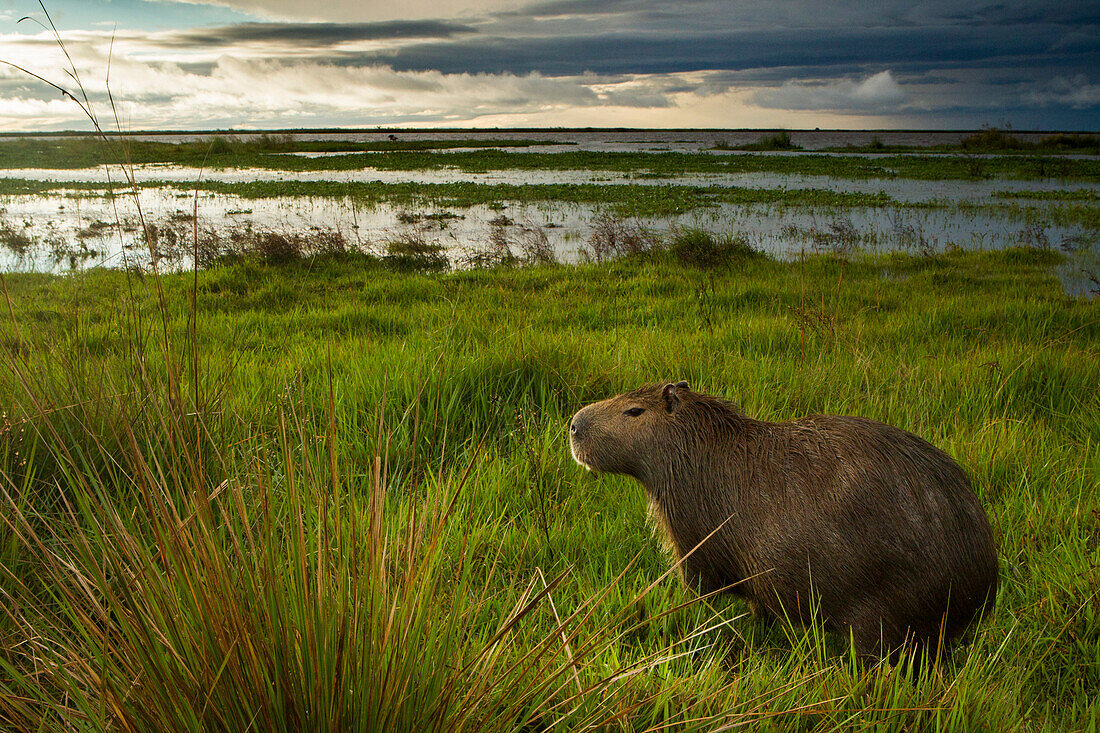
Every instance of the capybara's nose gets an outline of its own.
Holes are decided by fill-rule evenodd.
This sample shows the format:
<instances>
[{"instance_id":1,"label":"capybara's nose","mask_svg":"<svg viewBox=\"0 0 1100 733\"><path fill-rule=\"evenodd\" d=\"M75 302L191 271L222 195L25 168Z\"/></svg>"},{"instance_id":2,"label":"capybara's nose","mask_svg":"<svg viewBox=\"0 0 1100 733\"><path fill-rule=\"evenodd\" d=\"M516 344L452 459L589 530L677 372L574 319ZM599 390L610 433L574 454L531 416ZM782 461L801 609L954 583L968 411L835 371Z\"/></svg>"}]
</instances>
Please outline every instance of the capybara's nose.
<instances>
[{"instance_id":1,"label":"capybara's nose","mask_svg":"<svg viewBox=\"0 0 1100 733\"><path fill-rule=\"evenodd\" d=\"M587 422L584 415L581 413L584 411L580 411L576 413L571 421L569 429L570 433L573 438L578 438L582 437Z\"/></svg>"}]
</instances>

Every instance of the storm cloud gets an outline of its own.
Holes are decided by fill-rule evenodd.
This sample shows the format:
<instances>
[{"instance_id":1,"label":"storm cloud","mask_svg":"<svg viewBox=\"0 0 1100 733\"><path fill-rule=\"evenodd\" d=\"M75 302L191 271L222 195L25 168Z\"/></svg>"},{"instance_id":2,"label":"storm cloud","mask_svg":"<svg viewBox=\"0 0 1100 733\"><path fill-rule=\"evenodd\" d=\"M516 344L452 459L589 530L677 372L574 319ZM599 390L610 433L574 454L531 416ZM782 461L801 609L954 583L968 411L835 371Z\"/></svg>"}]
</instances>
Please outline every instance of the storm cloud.
<instances>
[{"instance_id":1,"label":"storm cloud","mask_svg":"<svg viewBox=\"0 0 1100 733\"><path fill-rule=\"evenodd\" d=\"M164 34L158 40L166 46L188 47L225 46L253 42L320 45L327 46L356 41L435 38L448 39L460 34L475 32L472 27L452 22L434 21L395 21L370 23L290 23L282 22L260 23L255 22L209 28L203 28Z\"/></svg>"},{"instance_id":2,"label":"storm cloud","mask_svg":"<svg viewBox=\"0 0 1100 733\"><path fill-rule=\"evenodd\" d=\"M1035 28L1024 37L1008 26L990 29L944 28L905 30L894 28L807 30L790 29L702 32L686 35L612 33L524 39L487 36L445 43L415 43L373 57L402 70L438 69L447 72L540 72L549 74L604 73L669 73L704 70L794 69L812 67L821 70L835 68L843 75L855 68L878 67L925 69L1039 64L1043 66L1078 70L1082 73L1092 67L1096 50L1083 40L1069 39L1055 29Z\"/></svg>"},{"instance_id":3,"label":"storm cloud","mask_svg":"<svg viewBox=\"0 0 1100 733\"><path fill-rule=\"evenodd\" d=\"M81 27L61 29L68 50L96 94L109 58L114 90L127 89L136 125L196 126L217 118L245 126L292 125L295 114L309 117L300 124L364 125L445 120L452 124L591 124L743 127L758 124L793 126L962 127L1009 120L1018 127L1094 128L1100 115L1100 4L1013 0L959 4L953 0L900 1L722 0L440 0L414 0L386 5L349 0L322 3L288 0L117 0L104 4L81 4L80 0L53 0L61 17L84 17ZM0 69L0 126L19 130L51 118L55 92ZM49 33L0 21L0 41L9 60L52 79L65 79L64 61ZM106 14L113 7L123 11L114 30L105 30ZM14 0L20 13L36 10L32 0ZM194 17L188 25L178 23L185 6ZM334 78L344 85L342 94L330 87Z\"/></svg>"}]
</instances>

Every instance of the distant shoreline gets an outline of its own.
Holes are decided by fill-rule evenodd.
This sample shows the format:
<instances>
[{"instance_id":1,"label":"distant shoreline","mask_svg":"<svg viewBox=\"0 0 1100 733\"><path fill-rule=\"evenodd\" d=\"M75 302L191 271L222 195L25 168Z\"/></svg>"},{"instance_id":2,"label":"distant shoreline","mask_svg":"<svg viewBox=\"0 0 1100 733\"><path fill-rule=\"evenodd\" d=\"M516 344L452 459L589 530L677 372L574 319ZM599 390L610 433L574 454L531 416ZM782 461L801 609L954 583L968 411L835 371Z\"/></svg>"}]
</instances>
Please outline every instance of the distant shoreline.
<instances>
[{"instance_id":1,"label":"distant shoreline","mask_svg":"<svg viewBox=\"0 0 1100 733\"><path fill-rule=\"evenodd\" d=\"M852 133L885 134L925 133L930 134L957 134L978 132L985 128L780 128L639 128L617 127L501 127L485 128L463 127L446 128L388 127L336 127L332 128L225 129L205 129L105 131L108 136L185 135L251 135L274 134L435 134L463 134L478 135L532 133L665 133L675 132L699 134L706 133L764 133L785 130L792 133ZM98 136L98 132L87 130L30 131L0 131L0 138ZM1100 128L1092 129L1013 129L1005 131L1015 135L1078 134L1100 134Z\"/></svg>"}]
</instances>

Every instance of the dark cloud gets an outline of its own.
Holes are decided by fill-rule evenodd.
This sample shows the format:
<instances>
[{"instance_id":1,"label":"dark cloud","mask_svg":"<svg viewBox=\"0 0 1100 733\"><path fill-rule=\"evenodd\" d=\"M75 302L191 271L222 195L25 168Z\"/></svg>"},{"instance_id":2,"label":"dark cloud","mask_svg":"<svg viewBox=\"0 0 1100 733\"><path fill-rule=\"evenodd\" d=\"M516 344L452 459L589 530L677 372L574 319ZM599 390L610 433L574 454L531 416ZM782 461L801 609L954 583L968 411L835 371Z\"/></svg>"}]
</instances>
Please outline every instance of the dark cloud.
<instances>
[{"instance_id":1,"label":"dark cloud","mask_svg":"<svg viewBox=\"0 0 1100 733\"><path fill-rule=\"evenodd\" d=\"M928 0L918 3L907 0L879 0L871 5L864 0L740 0L735 4L727 0L677 0L673 2L649 0L540 0L517 9L496 14L497 18L543 18L589 16L630 16L640 19L676 18L682 22L701 21L713 25L795 28L855 27L961 25L1019 25L1039 23L1053 23L1079 27L1100 24L1100 4L1093 2L1067 2L1063 0L1019 0L960 3L956 0Z\"/></svg>"},{"instance_id":2,"label":"dark cloud","mask_svg":"<svg viewBox=\"0 0 1100 733\"><path fill-rule=\"evenodd\" d=\"M1067 2L1063 0L1017 0L1013 2L978 3L969 5L943 5L941 10L934 10L926 15L914 12L913 21L933 21L985 25L1022 25L1054 23L1073 26L1094 25L1100 22L1100 5L1094 2Z\"/></svg>"},{"instance_id":3,"label":"dark cloud","mask_svg":"<svg viewBox=\"0 0 1100 733\"><path fill-rule=\"evenodd\" d=\"M669 10L650 0L545 0L530 4L518 9L496 13L497 18L520 18L527 17L538 18L571 17L579 15L594 15L599 16L629 14L647 14L655 12L664 12ZM683 14L686 9L716 5L715 0L677 0L672 12Z\"/></svg>"},{"instance_id":4,"label":"dark cloud","mask_svg":"<svg viewBox=\"0 0 1100 733\"><path fill-rule=\"evenodd\" d=\"M563 107L675 107L726 93L766 111L829 111L919 126L968 126L1009 118L1019 126L1096 128L1100 93L1100 3L1057 0L920 0L663 0L536 0L506 12L479 11L470 0L470 15L434 20L378 22L256 22L153 32L125 28L116 35L121 47L139 48L147 68L137 89L169 89L175 73L187 75L185 86L216 85L229 73L237 90L268 83L275 99L283 89L294 105L336 76L338 85L310 110L340 109L351 85L371 104L373 123L418 119L462 119L509 110L537 110L541 103ZM301 0L208 0L239 7L304 9L302 13L272 13L271 17L298 17L313 6ZM108 45L106 32L84 30L73 35L85 45L84 58L102 64ZM354 0L315 3L316 16L332 19L373 17L369 3L357 17L346 12ZM15 88L0 82L0 98L31 98L30 87ZM44 36L22 44L36 54L54 43ZM409 112L405 101L414 96L425 112ZM459 14L461 1L439 5ZM260 65L236 70L246 60Z\"/></svg>"},{"instance_id":5,"label":"dark cloud","mask_svg":"<svg viewBox=\"0 0 1100 733\"><path fill-rule=\"evenodd\" d=\"M830 75L845 75L854 70L877 71L888 67L895 71L1015 65L1057 67L1065 73L1084 73L1094 67L1099 46L1094 40L1081 38L1067 44L1057 27L1035 27L1025 35L1012 28L937 27L916 29L885 28L800 30L788 29L647 35L612 33L590 36L566 36L524 39L484 36L475 39L411 44L370 57L401 70L438 70L448 73L518 73L539 72L547 75L661 73L714 70L734 71L784 69L789 77L792 69L835 70Z\"/></svg>"},{"instance_id":6,"label":"dark cloud","mask_svg":"<svg viewBox=\"0 0 1100 733\"><path fill-rule=\"evenodd\" d=\"M195 29L164 34L158 39L166 46L185 47L226 46L247 42L290 43L308 45L334 45L345 42L403 39L448 39L458 35L476 32L471 26L445 21L425 20L364 23L245 23L228 26Z\"/></svg>"}]
</instances>

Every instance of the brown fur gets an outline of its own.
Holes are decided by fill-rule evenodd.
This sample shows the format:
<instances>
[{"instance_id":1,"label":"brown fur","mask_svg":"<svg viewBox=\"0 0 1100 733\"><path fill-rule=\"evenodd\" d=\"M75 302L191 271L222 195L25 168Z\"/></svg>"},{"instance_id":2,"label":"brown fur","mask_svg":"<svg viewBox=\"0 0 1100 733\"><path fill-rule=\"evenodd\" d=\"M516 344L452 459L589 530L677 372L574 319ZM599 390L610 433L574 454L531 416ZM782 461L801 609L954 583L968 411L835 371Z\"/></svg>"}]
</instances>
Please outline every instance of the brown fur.
<instances>
[{"instance_id":1,"label":"brown fur","mask_svg":"<svg viewBox=\"0 0 1100 733\"><path fill-rule=\"evenodd\" d=\"M577 461L593 470L631 475L643 484L662 528L680 559L684 581L705 592L724 589L745 597L760 611L805 622L815 604L827 626L852 636L858 653L876 655L897 650L908 642L919 648L957 636L995 597L999 574L991 527L963 471L948 455L916 436L886 424L858 417L816 415L778 424L750 419L728 401L692 392L683 384L646 387L582 408L571 421L571 448Z\"/></svg>"}]
</instances>

